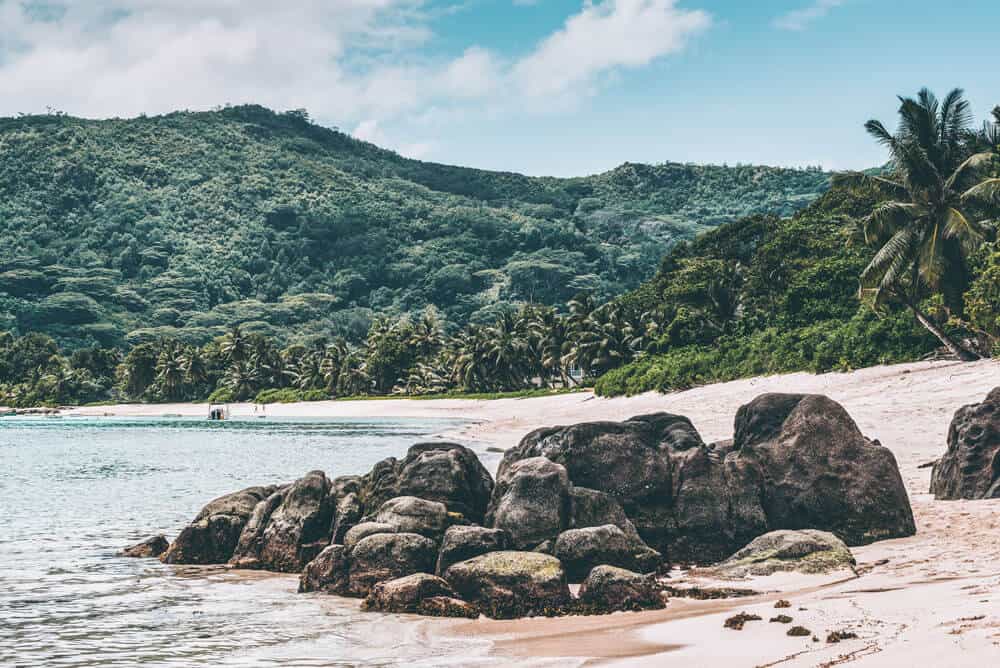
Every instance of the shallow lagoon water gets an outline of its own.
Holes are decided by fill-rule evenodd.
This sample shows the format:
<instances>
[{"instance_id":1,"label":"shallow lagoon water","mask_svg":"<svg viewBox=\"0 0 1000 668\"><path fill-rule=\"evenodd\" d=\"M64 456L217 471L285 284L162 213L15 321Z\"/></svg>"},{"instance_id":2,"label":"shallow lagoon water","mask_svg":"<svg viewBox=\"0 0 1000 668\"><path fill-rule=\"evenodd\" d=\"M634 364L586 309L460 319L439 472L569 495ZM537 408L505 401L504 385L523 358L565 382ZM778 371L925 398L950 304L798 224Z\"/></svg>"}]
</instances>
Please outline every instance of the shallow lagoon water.
<instances>
[{"instance_id":1,"label":"shallow lagoon water","mask_svg":"<svg viewBox=\"0 0 1000 668\"><path fill-rule=\"evenodd\" d=\"M161 531L171 538L212 498L251 485L290 481L315 468L332 476L364 472L384 457L403 455L409 445L457 423L449 420L232 420L89 418L0 418L0 666L375 666L510 665L489 655L489 643L474 639L445 639L431 631L438 620L359 612L358 601L316 594L296 595L296 576L200 567L165 566L156 560L123 558L116 554L123 547Z\"/></svg>"}]
</instances>

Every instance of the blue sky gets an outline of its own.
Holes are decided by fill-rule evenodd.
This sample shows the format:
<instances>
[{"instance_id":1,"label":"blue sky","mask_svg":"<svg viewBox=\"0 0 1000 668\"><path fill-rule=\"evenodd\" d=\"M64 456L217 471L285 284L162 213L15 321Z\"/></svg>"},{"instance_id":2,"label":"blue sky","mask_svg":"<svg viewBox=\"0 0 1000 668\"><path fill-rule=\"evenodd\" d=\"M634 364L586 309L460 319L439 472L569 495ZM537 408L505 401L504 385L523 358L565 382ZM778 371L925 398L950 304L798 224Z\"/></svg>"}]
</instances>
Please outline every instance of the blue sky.
<instances>
[{"instance_id":1,"label":"blue sky","mask_svg":"<svg viewBox=\"0 0 1000 668\"><path fill-rule=\"evenodd\" d=\"M897 94L912 94L925 85L942 95L953 86L964 87L979 119L1000 101L999 2L984 0L941 2L881 0L590 0L285 0L0 0L0 114L43 111L48 107L87 117L127 116L256 101L279 110L306 107L316 120L420 159L496 169L565 176L600 172L625 161L820 165L833 169L862 168L883 162L883 153L861 130L871 116L893 123Z\"/></svg>"}]
</instances>

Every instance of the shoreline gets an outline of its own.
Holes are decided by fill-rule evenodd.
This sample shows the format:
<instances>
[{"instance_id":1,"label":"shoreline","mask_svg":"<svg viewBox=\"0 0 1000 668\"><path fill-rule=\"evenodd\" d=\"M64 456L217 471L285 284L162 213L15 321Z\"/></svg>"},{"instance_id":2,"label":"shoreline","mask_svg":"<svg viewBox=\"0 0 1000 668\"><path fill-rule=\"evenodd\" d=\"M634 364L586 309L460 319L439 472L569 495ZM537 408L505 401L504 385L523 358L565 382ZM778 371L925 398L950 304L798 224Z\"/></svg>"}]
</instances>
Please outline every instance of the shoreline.
<instances>
[{"instance_id":1,"label":"shoreline","mask_svg":"<svg viewBox=\"0 0 1000 668\"><path fill-rule=\"evenodd\" d=\"M495 655L512 659L629 666L748 665L836 665L851 662L882 666L915 665L982 666L1000 651L1000 501L936 501L927 493L931 469L922 466L943 454L951 415L962 405L982 401L989 390L1000 384L1000 360L972 362L920 362L817 375L798 373L739 380L672 393L605 399L586 392L530 398L472 399L391 399L270 404L266 409L267 416L313 418L451 418L471 421L434 436L506 450L534 428L596 420L621 420L644 413L665 411L688 416L707 442L731 438L736 408L765 392L822 393L843 405L867 437L877 439L894 453L911 501L918 531L915 536L853 548L862 576L844 582L788 581L773 577L750 585L765 594L755 598L700 601L673 598L664 611L547 619L451 621L426 626L429 634L450 637L471 636L492 641ZM204 417L208 404L129 404L69 409L63 415L158 417L166 413ZM805 625L820 639L788 638L783 625L767 623L775 596L792 599L795 623ZM751 623L740 633L723 628L723 621L734 609L757 613L766 621ZM854 631L860 638L835 644L824 643L827 632L842 629ZM253 416L253 404L230 404L234 417Z\"/></svg>"}]
</instances>

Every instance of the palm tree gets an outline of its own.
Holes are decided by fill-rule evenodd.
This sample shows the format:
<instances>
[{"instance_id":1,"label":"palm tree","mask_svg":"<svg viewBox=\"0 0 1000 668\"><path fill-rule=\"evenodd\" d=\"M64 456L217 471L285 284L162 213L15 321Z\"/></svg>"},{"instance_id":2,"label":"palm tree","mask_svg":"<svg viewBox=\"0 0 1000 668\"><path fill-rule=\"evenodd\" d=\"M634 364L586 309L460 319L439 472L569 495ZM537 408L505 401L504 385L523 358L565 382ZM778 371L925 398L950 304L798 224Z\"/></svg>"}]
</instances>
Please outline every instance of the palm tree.
<instances>
[{"instance_id":1,"label":"palm tree","mask_svg":"<svg viewBox=\"0 0 1000 668\"><path fill-rule=\"evenodd\" d=\"M424 359L430 358L442 347L444 340L440 319L436 310L429 306L423 313L420 319L412 328L409 335L408 343L416 352L417 357Z\"/></svg>"},{"instance_id":2,"label":"palm tree","mask_svg":"<svg viewBox=\"0 0 1000 668\"><path fill-rule=\"evenodd\" d=\"M357 352L352 351L344 359L337 382L336 393L341 396L355 396L368 394L371 389L372 383L371 379L367 372L364 361Z\"/></svg>"},{"instance_id":3,"label":"palm tree","mask_svg":"<svg viewBox=\"0 0 1000 668\"><path fill-rule=\"evenodd\" d=\"M168 399L177 399L182 393L185 375L184 366L184 353L179 346L167 343L161 350L156 363L156 380L164 397Z\"/></svg>"},{"instance_id":4,"label":"palm tree","mask_svg":"<svg viewBox=\"0 0 1000 668\"><path fill-rule=\"evenodd\" d=\"M238 362L246 360L249 353L249 343L247 338L243 333L239 325L234 325L222 340L221 351L226 358L232 362Z\"/></svg>"},{"instance_id":5,"label":"palm tree","mask_svg":"<svg viewBox=\"0 0 1000 668\"><path fill-rule=\"evenodd\" d=\"M952 90L940 103L926 88L915 98L901 98L899 129L893 135L877 120L867 121L866 130L890 151L892 175L888 177L854 173L838 176L839 183L869 185L888 198L863 219L865 239L880 248L861 275L859 293L876 307L895 299L909 308L919 322L961 360L973 360L979 357L953 339L919 308L920 298L928 291L942 294L946 307L955 315L961 315L961 296L967 280L966 258L990 233L986 226L974 220L967 207L970 203L987 201L998 194L997 183L981 180L978 173L993 160L993 153L981 152L969 156L964 139L971 121L969 106L959 89Z\"/></svg>"},{"instance_id":6,"label":"palm tree","mask_svg":"<svg viewBox=\"0 0 1000 668\"><path fill-rule=\"evenodd\" d=\"M514 390L521 389L527 384L530 371L530 351L527 340L527 336L517 316L507 311L499 318L494 326L489 329L489 340L485 350L485 360L488 364L494 380L494 387L499 390Z\"/></svg>"},{"instance_id":7,"label":"palm tree","mask_svg":"<svg viewBox=\"0 0 1000 668\"><path fill-rule=\"evenodd\" d=\"M566 361L577 364L589 375L597 375L626 363L632 359L635 327L621 307L614 302L610 302L593 311L578 331L572 348Z\"/></svg>"},{"instance_id":8,"label":"palm tree","mask_svg":"<svg viewBox=\"0 0 1000 668\"><path fill-rule=\"evenodd\" d=\"M295 387L301 390L309 390L323 388L327 383L323 368L323 359L321 351L312 350L300 357L295 366L290 369L289 374Z\"/></svg>"},{"instance_id":9,"label":"palm tree","mask_svg":"<svg viewBox=\"0 0 1000 668\"><path fill-rule=\"evenodd\" d=\"M227 387L231 390L234 399L238 400L247 398L254 395L259 385L259 378L256 374L256 370L253 365L246 361L237 361L232 363L227 372L225 381Z\"/></svg>"},{"instance_id":10,"label":"palm tree","mask_svg":"<svg viewBox=\"0 0 1000 668\"><path fill-rule=\"evenodd\" d=\"M338 337L334 342L325 346L322 352L320 362L320 372L325 389L329 393L336 393L338 382L349 353L349 348L344 338Z\"/></svg>"},{"instance_id":11,"label":"palm tree","mask_svg":"<svg viewBox=\"0 0 1000 668\"><path fill-rule=\"evenodd\" d=\"M200 387L208 380L208 369L204 354L202 350L196 346L190 346L184 350L182 361L182 366L184 373L184 381L189 384L195 387Z\"/></svg>"},{"instance_id":12,"label":"palm tree","mask_svg":"<svg viewBox=\"0 0 1000 668\"><path fill-rule=\"evenodd\" d=\"M457 334L450 342L448 348L447 360L451 381L465 392L484 391L491 389L491 368L486 358L489 344L489 334L487 328L469 325Z\"/></svg>"},{"instance_id":13,"label":"palm tree","mask_svg":"<svg viewBox=\"0 0 1000 668\"><path fill-rule=\"evenodd\" d=\"M566 353L570 338L568 320L556 313L554 309L545 309L540 315L536 325L539 331L538 349L539 353L539 361L544 378L551 380L558 380L562 387L567 387L571 384L567 368L563 363L563 357Z\"/></svg>"}]
</instances>

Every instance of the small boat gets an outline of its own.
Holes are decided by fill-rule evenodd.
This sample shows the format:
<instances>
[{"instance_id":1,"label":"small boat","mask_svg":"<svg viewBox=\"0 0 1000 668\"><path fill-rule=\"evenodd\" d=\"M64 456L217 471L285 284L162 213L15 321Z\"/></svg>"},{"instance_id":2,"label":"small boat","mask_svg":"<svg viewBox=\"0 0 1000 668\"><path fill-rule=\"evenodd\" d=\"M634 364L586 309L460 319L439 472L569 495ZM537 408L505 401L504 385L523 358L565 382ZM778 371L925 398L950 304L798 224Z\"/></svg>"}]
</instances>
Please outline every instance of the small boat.
<instances>
[{"instance_id":1,"label":"small boat","mask_svg":"<svg viewBox=\"0 0 1000 668\"><path fill-rule=\"evenodd\" d=\"M214 421L228 420L229 416L229 408L227 404L210 404L209 406L208 419Z\"/></svg>"}]
</instances>

